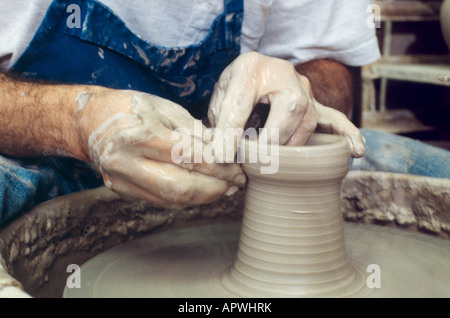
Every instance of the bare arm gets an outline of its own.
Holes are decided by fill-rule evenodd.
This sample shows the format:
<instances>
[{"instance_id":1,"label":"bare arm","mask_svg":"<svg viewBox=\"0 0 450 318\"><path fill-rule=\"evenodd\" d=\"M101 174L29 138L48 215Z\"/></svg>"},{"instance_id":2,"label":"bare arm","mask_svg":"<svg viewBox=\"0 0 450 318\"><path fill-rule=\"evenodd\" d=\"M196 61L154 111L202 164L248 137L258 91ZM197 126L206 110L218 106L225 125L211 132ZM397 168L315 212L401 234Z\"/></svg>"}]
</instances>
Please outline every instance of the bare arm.
<instances>
[{"instance_id":1,"label":"bare arm","mask_svg":"<svg viewBox=\"0 0 450 318\"><path fill-rule=\"evenodd\" d=\"M352 117L352 113L357 112L359 107L359 103L358 96L353 93L358 92L359 78L359 69L355 67L348 67L338 62L324 59L318 59L302 64L296 65L296 70L301 74L307 77L310 81L313 93L316 99L322 104L333 108L339 110L354 121L358 122L359 113Z\"/></svg>"},{"instance_id":2,"label":"bare arm","mask_svg":"<svg viewBox=\"0 0 450 318\"><path fill-rule=\"evenodd\" d=\"M82 147L76 122L77 104L76 99L79 91L98 90L98 87L86 87L67 85L56 85L36 83L21 81L0 73L0 153L16 156L37 156L48 155L59 156L64 155L84 160L88 159Z\"/></svg>"},{"instance_id":3,"label":"bare arm","mask_svg":"<svg viewBox=\"0 0 450 318\"><path fill-rule=\"evenodd\" d=\"M164 207L176 207L202 204L214 201L245 183L245 176L238 164L215 164L174 162L171 149L180 142L172 138L172 131L179 128L194 130L195 120L188 112L179 105L155 96L135 91L110 89L96 86L74 85L57 85L23 82L0 73L0 153L16 156L68 156L94 163L99 169L107 186L118 193L128 197L143 199ZM193 134L188 144L193 144Z\"/></svg>"}]
</instances>

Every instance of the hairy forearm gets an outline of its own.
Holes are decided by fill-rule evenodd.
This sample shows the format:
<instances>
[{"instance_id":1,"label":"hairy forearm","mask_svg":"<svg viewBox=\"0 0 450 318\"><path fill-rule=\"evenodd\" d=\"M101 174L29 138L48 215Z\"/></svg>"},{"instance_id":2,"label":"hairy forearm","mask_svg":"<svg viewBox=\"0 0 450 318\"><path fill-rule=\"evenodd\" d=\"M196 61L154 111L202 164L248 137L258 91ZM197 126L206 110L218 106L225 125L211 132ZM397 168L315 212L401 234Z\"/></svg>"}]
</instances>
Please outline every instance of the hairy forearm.
<instances>
[{"instance_id":1,"label":"hairy forearm","mask_svg":"<svg viewBox=\"0 0 450 318\"><path fill-rule=\"evenodd\" d=\"M83 160L88 159L80 142L75 118L77 113L77 95L79 91L93 89L93 87L82 88L78 86L44 84L21 81L0 73L0 153L15 156L41 156L45 155L74 157Z\"/></svg>"},{"instance_id":2,"label":"hairy forearm","mask_svg":"<svg viewBox=\"0 0 450 318\"><path fill-rule=\"evenodd\" d=\"M338 110L351 117L355 101L354 98L355 82L357 73L351 68L349 68L338 62L324 59L320 59L297 65L296 68L299 73L307 77L311 83L314 96L320 103Z\"/></svg>"}]
</instances>

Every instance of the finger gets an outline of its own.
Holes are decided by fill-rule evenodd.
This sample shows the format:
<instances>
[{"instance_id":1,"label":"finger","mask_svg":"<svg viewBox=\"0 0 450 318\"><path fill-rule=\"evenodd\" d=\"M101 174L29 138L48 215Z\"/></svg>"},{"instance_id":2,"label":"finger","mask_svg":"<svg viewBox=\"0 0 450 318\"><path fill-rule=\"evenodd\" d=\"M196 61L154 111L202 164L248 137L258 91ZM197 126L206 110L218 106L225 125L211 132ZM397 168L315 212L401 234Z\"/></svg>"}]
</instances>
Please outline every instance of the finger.
<instances>
[{"instance_id":1,"label":"finger","mask_svg":"<svg viewBox=\"0 0 450 318\"><path fill-rule=\"evenodd\" d=\"M146 160L139 160L135 166L126 168L122 166L114 171L114 175L115 179L112 179L110 188L114 191L141 198L151 202L166 206L189 206L209 203L217 200L225 194L232 186L225 181L198 173L188 171L177 166L169 164Z\"/></svg>"},{"instance_id":2,"label":"finger","mask_svg":"<svg viewBox=\"0 0 450 318\"><path fill-rule=\"evenodd\" d=\"M221 110L220 106L221 106L227 90L229 80L228 79L228 75L229 71L227 69L220 75L219 79L214 88L210 101L207 115L209 123L212 127L216 127L217 123L217 119L219 118Z\"/></svg>"},{"instance_id":3,"label":"finger","mask_svg":"<svg viewBox=\"0 0 450 318\"><path fill-rule=\"evenodd\" d=\"M142 152L147 158L168 163L176 164L185 169L220 178L241 187L245 185L246 181L246 177L239 165L234 163L235 150L231 149L231 158L228 160L224 160L216 162L214 152L216 146L211 141L214 134L212 129L208 129L202 122L192 117L189 112L177 104L155 96L149 95L144 96L150 104L156 107L161 116L156 117L150 116L145 123L149 127L148 136L140 146L142 146ZM130 133L130 138L135 138L136 133ZM223 162L230 162L235 164L220 164ZM157 130L157 135L151 132Z\"/></svg>"},{"instance_id":4,"label":"finger","mask_svg":"<svg viewBox=\"0 0 450 318\"><path fill-rule=\"evenodd\" d=\"M310 138L315 131L317 126L317 119L315 106L311 83L308 78L304 76L297 73L297 77L305 94L308 98L308 106L306 110L305 114L297 128L294 134L288 142L287 145L294 146L299 146L307 144Z\"/></svg>"},{"instance_id":5,"label":"finger","mask_svg":"<svg viewBox=\"0 0 450 318\"><path fill-rule=\"evenodd\" d=\"M186 207L185 205L176 202L170 201L165 200L144 190L140 187L131 182L127 179L120 177L113 180L108 186L111 190L118 194L124 199L129 201L138 199L140 200L144 200L160 207L172 209L180 209Z\"/></svg>"},{"instance_id":6,"label":"finger","mask_svg":"<svg viewBox=\"0 0 450 318\"><path fill-rule=\"evenodd\" d=\"M308 107L306 111L305 115L298 126L293 135L288 142L287 145L292 146L301 146L307 144L307 143L315 131L317 124L317 118L315 112L315 107Z\"/></svg>"},{"instance_id":7,"label":"finger","mask_svg":"<svg viewBox=\"0 0 450 318\"><path fill-rule=\"evenodd\" d=\"M352 156L356 158L364 156L365 150L365 146L363 138L361 133L357 127L342 113L334 109L325 106L316 101L315 102L317 114L318 129L323 132L329 133L336 134L347 137L349 141L351 149Z\"/></svg>"},{"instance_id":8,"label":"finger","mask_svg":"<svg viewBox=\"0 0 450 318\"><path fill-rule=\"evenodd\" d=\"M229 84L220 104L211 104L210 109L220 109L219 115L215 121L215 135L212 143L215 153L215 159L219 162L228 162L235 157L240 138L244 132L244 129L254 107L256 103L252 90L245 89L246 84L239 84L240 79L236 78ZM215 102L220 102L218 98Z\"/></svg>"},{"instance_id":9,"label":"finger","mask_svg":"<svg viewBox=\"0 0 450 318\"><path fill-rule=\"evenodd\" d=\"M152 160L178 165L184 169L197 172L222 179L241 187L245 185L246 178L241 168L237 163L229 164L223 164L214 162L214 156L212 153L212 147L199 138L195 137L190 133L197 128L188 129L186 125L182 131L174 131L168 128L158 120L152 119L145 119L145 125L149 128L143 129L141 125L125 129L111 137L109 144L113 145L114 149L110 149L108 153L118 152L120 156L124 152L128 152L138 158L143 156ZM204 127L200 122L191 120L192 125L199 126L198 130L202 130Z\"/></svg>"},{"instance_id":10,"label":"finger","mask_svg":"<svg viewBox=\"0 0 450 318\"><path fill-rule=\"evenodd\" d=\"M158 127L158 138L150 138L135 145L140 154L149 159L176 165L186 170L198 172L202 174L215 177L236 185L240 187L244 186L246 182L246 177L240 166L236 163L223 163L215 161L215 155L213 145L189 134L189 132L184 133L179 131L175 132L163 127Z\"/></svg>"},{"instance_id":11,"label":"finger","mask_svg":"<svg viewBox=\"0 0 450 318\"><path fill-rule=\"evenodd\" d=\"M149 192L144 190L132 182L133 178L128 175L126 175L122 172L114 172L114 177L104 171L103 170L102 174L105 186L121 196L124 200L130 201L138 199L145 200L159 206L167 208L182 208L184 205L170 201L165 200Z\"/></svg>"},{"instance_id":12,"label":"finger","mask_svg":"<svg viewBox=\"0 0 450 318\"><path fill-rule=\"evenodd\" d=\"M302 121L306 113L309 106L309 102L307 97L300 94L287 91L279 92L273 95L270 101L271 107L269 114L264 127L265 128L270 130L275 129L279 129L279 144L287 144L294 134Z\"/></svg>"},{"instance_id":13,"label":"finger","mask_svg":"<svg viewBox=\"0 0 450 318\"><path fill-rule=\"evenodd\" d=\"M142 104L144 104L144 108L140 108L140 114L142 114L145 124L149 126L150 130L154 125L160 123L165 127L171 130L180 129L186 130L193 136L201 138L203 131L207 128L202 124L201 120L197 120L183 107L173 102L154 95L142 94Z\"/></svg>"}]
</instances>

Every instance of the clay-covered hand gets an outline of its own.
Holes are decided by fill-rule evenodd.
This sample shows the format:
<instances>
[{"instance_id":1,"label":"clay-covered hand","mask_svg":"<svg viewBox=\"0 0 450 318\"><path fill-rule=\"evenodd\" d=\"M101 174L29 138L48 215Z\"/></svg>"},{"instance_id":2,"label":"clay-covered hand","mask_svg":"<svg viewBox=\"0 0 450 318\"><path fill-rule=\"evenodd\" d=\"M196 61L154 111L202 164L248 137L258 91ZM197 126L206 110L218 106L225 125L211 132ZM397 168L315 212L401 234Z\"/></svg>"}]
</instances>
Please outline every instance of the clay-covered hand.
<instances>
[{"instance_id":1,"label":"clay-covered hand","mask_svg":"<svg viewBox=\"0 0 450 318\"><path fill-rule=\"evenodd\" d=\"M193 160L173 160L173 147L180 141L173 138L174 130L180 128L189 133L193 143L196 137L193 132L195 119L182 107L167 100L151 95L135 91L109 90L83 95L79 98L82 102L77 118L79 131L85 152L93 163L97 165L102 174L106 186L126 198L134 198L143 199L163 207L182 207L208 203L216 200L245 183L245 176L238 164L218 164L201 161L197 163ZM193 156L205 146L200 138L201 148L181 156Z\"/></svg>"},{"instance_id":2,"label":"clay-covered hand","mask_svg":"<svg viewBox=\"0 0 450 318\"><path fill-rule=\"evenodd\" d=\"M265 56L255 52L249 52L241 55L223 71L215 87L208 111L208 118L212 126L222 130L229 128L244 128L254 108L259 103L270 104L270 111L264 127L269 129L273 128L278 129L280 144L293 145L304 145L315 131L337 134L348 137L353 157L360 157L364 155L365 149L363 138L359 130L341 112L322 105L314 99L309 81L307 78L297 73L294 66L289 62L281 59Z\"/></svg>"}]
</instances>

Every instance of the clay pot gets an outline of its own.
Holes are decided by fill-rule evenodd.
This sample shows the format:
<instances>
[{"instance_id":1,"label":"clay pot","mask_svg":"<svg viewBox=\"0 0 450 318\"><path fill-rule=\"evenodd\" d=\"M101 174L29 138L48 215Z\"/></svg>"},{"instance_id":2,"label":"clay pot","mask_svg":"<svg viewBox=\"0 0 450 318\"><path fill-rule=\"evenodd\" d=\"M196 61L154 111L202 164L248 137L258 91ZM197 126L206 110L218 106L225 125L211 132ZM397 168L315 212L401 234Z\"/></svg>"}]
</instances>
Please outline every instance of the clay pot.
<instances>
[{"instance_id":1,"label":"clay pot","mask_svg":"<svg viewBox=\"0 0 450 318\"><path fill-rule=\"evenodd\" d=\"M442 6L441 5L440 17L441 27L443 35L449 49L450 51L450 0L444 0Z\"/></svg>"},{"instance_id":2,"label":"clay pot","mask_svg":"<svg viewBox=\"0 0 450 318\"><path fill-rule=\"evenodd\" d=\"M257 150L256 142L247 141L240 146L241 157L246 157L243 167L249 179L241 230L237 258L228 275L224 280L224 284L235 293L244 296L296 297L301 296L345 296L350 295L361 288L362 281L360 276L349 263L345 248L340 192L342 180L349 170L350 158L350 148L346 139L335 135L315 134L307 146L299 147L279 146L279 170L272 174L261 174L261 163L248 163L249 159Z\"/></svg>"}]
</instances>

